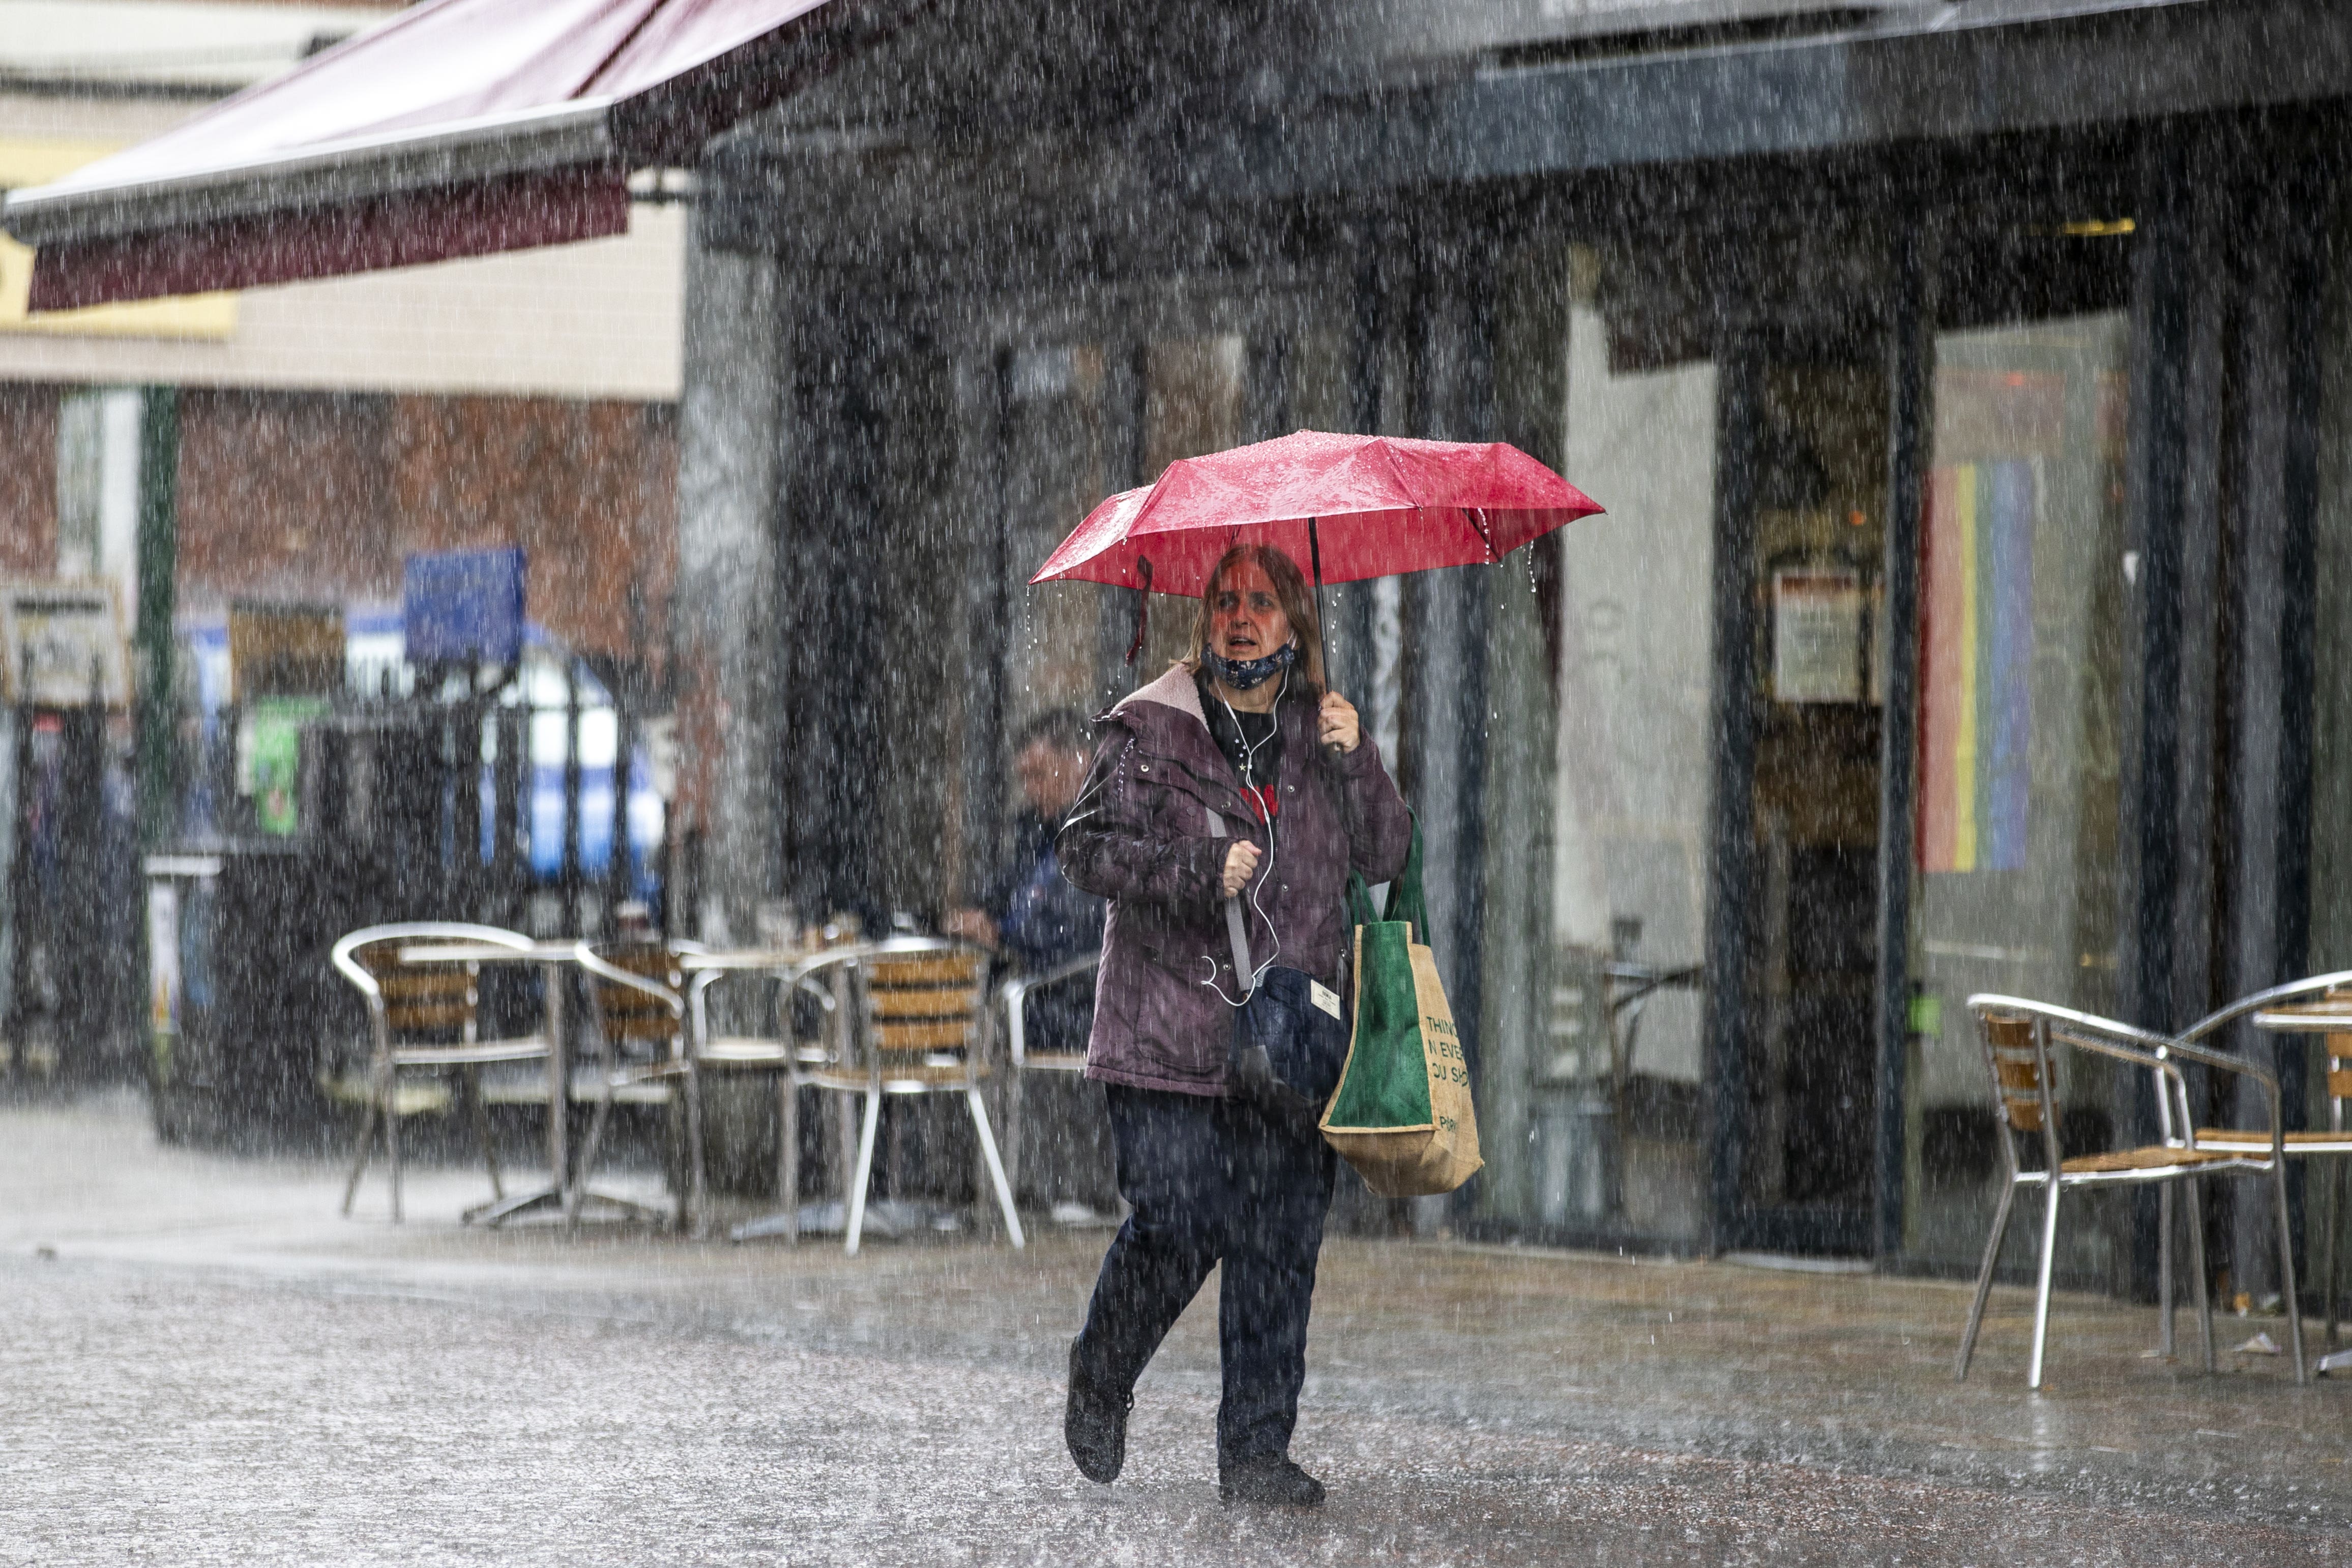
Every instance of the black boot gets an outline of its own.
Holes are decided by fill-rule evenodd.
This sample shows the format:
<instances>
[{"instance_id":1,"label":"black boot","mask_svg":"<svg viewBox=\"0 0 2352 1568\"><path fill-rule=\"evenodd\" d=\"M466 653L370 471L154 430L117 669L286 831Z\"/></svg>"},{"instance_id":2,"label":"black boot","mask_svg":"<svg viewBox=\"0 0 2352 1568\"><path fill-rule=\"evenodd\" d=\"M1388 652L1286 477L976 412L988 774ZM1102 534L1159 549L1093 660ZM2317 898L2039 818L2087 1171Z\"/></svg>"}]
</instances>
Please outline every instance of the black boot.
<instances>
[{"instance_id":1,"label":"black boot","mask_svg":"<svg viewBox=\"0 0 2352 1568\"><path fill-rule=\"evenodd\" d=\"M1220 1458L1220 1498L1225 1503L1244 1502L1311 1508L1321 1507L1326 1498L1323 1485L1286 1456L1276 1455L1230 1461Z\"/></svg>"},{"instance_id":2,"label":"black boot","mask_svg":"<svg viewBox=\"0 0 2352 1568\"><path fill-rule=\"evenodd\" d=\"M1087 1374L1080 1356L1078 1341L1073 1340L1068 1359L1068 1385L1065 1422L1066 1444L1078 1469L1090 1480L1107 1484L1115 1479L1123 1468L1128 1417L1134 1403L1131 1391L1115 1391L1098 1384Z\"/></svg>"}]
</instances>

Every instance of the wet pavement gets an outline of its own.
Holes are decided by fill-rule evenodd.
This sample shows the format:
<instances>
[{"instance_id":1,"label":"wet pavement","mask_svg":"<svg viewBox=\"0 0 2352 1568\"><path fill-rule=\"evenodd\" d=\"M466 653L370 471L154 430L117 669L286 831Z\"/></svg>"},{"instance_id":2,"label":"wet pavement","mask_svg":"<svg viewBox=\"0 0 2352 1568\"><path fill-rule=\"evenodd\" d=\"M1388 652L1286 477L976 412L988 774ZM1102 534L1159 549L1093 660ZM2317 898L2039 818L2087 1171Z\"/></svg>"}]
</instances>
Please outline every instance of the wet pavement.
<instances>
[{"instance_id":1,"label":"wet pavement","mask_svg":"<svg viewBox=\"0 0 2352 1568\"><path fill-rule=\"evenodd\" d=\"M478 1172L429 1169L411 1180L408 1226L392 1228L379 1183L351 1222L335 1218L339 1174L327 1166L156 1149L129 1098L0 1109L0 1563L2327 1563L2352 1560L2352 1384L2294 1388L2282 1359L2225 1355L2221 1376L2144 1358L2152 1315L2086 1297L2063 1303L2046 1394L2022 1389L2026 1296L2003 1291L1969 1384L1948 1375L1966 1291L1951 1284L1432 1244L1334 1242L1326 1251L1297 1455L1332 1486L1322 1514L1221 1509L1213 1494L1214 1286L1181 1324L1139 1391L1127 1476L1107 1490L1076 1478L1059 1447L1060 1360L1106 1236L1046 1230L1024 1254L968 1238L868 1248L701 1245L635 1230L469 1232L454 1217L482 1190ZM2264 1324L2223 1321L2225 1348Z\"/></svg>"}]
</instances>

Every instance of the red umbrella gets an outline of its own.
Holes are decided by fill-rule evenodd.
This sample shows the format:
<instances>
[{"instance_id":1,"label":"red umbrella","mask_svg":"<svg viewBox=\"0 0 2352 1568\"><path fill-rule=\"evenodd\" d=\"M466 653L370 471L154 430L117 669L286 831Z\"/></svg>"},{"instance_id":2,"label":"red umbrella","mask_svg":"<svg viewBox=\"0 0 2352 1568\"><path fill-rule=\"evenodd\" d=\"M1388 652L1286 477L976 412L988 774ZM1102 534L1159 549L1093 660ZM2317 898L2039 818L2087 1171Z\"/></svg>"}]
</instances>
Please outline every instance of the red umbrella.
<instances>
[{"instance_id":1,"label":"red umbrella","mask_svg":"<svg viewBox=\"0 0 2352 1568\"><path fill-rule=\"evenodd\" d=\"M1292 435L1171 464L1156 484L1115 495L1097 507L1044 563L1031 582L1072 579L1189 596L1200 595L1218 558L1234 543L1265 543L1310 564L1318 597L1321 585L1457 565L1494 563L1511 549L1601 507L1544 465L1507 444L1445 442L1301 431ZM1130 664L1143 643L1140 612Z\"/></svg>"},{"instance_id":2,"label":"red umbrella","mask_svg":"<svg viewBox=\"0 0 2352 1568\"><path fill-rule=\"evenodd\" d=\"M1172 463L1155 484L1113 496L1097 507L1046 560L1031 581L1073 579L1191 596L1202 592L1216 559L1234 543L1272 544L1313 569L1318 585L1456 565L1487 563L1552 529L1603 508L1550 469L1507 444L1444 442L1302 431L1282 438Z\"/></svg>"}]
</instances>

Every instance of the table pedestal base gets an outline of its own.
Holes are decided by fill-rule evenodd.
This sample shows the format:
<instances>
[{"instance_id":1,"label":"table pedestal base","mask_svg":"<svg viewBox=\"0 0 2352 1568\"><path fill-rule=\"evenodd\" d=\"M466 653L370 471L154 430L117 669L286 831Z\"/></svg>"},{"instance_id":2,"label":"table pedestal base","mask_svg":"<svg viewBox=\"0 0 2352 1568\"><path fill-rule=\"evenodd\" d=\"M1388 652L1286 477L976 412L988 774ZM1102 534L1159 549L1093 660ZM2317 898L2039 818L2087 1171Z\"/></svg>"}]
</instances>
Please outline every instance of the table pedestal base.
<instances>
[{"instance_id":1,"label":"table pedestal base","mask_svg":"<svg viewBox=\"0 0 2352 1568\"><path fill-rule=\"evenodd\" d=\"M881 1199L867 1205L863 1228L866 1234L894 1241L924 1231L949 1233L963 1230L968 1222L960 1207L915 1200ZM837 1199L803 1204L797 1213L776 1212L736 1225L729 1232L730 1240L739 1242L781 1237L793 1241L803 1236L843 1236L846 1229L846 1206Z\"/></svg>"},{"instance_id":2,"label":"table pedestal base","mask_svg":"<svg viewBox=\"0 0 2352 1568\"><path fill-rule=\"evenodd\" d=\"M560 1188L549 1187L477 1206L465 1211L461 1218L465 1224L494 1228L517 1216L545 1210L563 1214L566 1209L565 1195ZM635 1222L667 1226L671 1217L665 1211L614 1196L593 1191L581 1195L568 1224L584 1220Z\"/></svg>"}]
</instances>

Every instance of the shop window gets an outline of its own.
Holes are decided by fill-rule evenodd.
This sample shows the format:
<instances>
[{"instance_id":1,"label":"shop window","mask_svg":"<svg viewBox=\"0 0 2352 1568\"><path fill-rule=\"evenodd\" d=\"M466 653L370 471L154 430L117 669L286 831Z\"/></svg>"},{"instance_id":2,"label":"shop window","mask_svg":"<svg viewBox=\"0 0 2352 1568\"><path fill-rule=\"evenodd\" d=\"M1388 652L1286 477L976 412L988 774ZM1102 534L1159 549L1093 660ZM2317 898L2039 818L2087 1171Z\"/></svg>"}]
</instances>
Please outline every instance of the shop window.
<instances>
[{"instance_id":1,"label":"shop window","mask_svg":"<svg viewBox=\"0 0 2352 1568\"><path fill-rule=\"evenodd\" d=\"M2123 538L2126 319L2105 314L1942 334L1937 340L1933 437L1922 522L1917 725L1908 1090L1913 1170L1906 1244L1914 1253L1960 1260L1980 1246L1990 1166L1961 1154L1960 1125L1986 1104L1986 1072L1965 999L1989 990L2112 1013L2117 980L2119 714L2125 602L2132 568ZM2102 1098L2105 1087L2086 1082L2061 1086L2078 1109ZM2071 1109L2068 1127L2088 1127Z\"/></svg>"},{"instance_id":2,"label":"shop window","mask_svg":"<svg viewBox=\"0 0 2352 1568\"><path fill-rule=\"evenodd\" d=\"M1496 574L1488 681L1492 706L1506 721L1490 739L1487 1005L1482 1090L1483 1210L1504 1224L1579 1235L1619 1233L1687 1240L1704 1231L1705 1169L1698 1141L1704 920L1711 757L1708 720L1717 376L1713 362L1616 353L1625 329L1587 266L1563 312L1546 324L1564 335L1565 386L1558 400L1560 468L1608 508Z\"/></svg>"}]
</instances>

